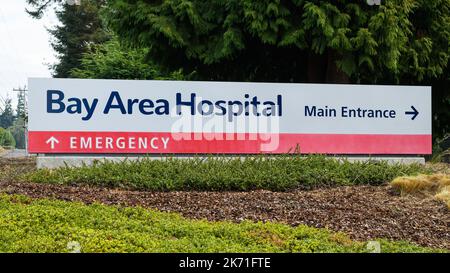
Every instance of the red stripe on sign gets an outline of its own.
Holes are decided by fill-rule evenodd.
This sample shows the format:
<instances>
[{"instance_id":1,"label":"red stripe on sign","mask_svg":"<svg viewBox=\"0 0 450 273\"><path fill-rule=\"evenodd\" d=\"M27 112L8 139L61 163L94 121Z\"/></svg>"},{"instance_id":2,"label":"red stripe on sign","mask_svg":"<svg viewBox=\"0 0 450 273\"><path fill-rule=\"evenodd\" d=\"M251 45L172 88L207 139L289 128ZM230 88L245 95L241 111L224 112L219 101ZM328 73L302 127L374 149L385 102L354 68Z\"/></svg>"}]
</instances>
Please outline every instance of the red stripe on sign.
<instances>
[{"instance_id":1,"label":"red stripe on sign","mask_svg":"<svg viewBox=\"0 0 450 273\"><path fill-rule=\"evenodd\" d=\"M247 134L206 133L130 132L68 132L30 131L28 135L30 153L71 153L138 154L162 154L166 153L173 154L215 154L219 153L230 154L286 153L294 150L298 145L301 153L348 154L431 154L432 148L432 135L384 135L362 134Z\"/></svg>"}]
</instances>

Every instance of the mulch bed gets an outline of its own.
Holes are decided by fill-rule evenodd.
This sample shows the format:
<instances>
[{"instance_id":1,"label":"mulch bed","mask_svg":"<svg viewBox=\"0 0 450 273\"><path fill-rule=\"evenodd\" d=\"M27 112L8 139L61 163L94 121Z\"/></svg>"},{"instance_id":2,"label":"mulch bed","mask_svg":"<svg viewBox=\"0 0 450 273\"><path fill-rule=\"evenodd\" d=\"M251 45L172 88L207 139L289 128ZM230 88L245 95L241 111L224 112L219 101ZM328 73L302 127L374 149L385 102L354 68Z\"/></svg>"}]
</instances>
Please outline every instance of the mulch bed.
<instances>
[{"instance_id":1,"label":"mulch bed","mask_svg":"<svg viewBox=\"0 0 450 273\"><path fill-rule=\"evenodd\" d=\"M350 235L353 239L364 240L379 238L410 241L425 246L450 249L450 212L444 204L431 198L423 199L411 196L403 197L394 194L386 187L359 186L319 189L308 191L278 192L263 191L239 192L144 192L82 186L67 186L44 184L10 182L3 180L0 184L0 192L5 192L11 194L22 194L35 198L48 197L71 201L81 201L85 203L100 202L108 205L113 204L154 208L162 211L177 212L188 218L214 220L227 220L239 222L245 219L255 221L274 221L283 222L293 226L303 224L314 227L326 227L331 230L344 232Z\"/></svg>"}]
</instances>

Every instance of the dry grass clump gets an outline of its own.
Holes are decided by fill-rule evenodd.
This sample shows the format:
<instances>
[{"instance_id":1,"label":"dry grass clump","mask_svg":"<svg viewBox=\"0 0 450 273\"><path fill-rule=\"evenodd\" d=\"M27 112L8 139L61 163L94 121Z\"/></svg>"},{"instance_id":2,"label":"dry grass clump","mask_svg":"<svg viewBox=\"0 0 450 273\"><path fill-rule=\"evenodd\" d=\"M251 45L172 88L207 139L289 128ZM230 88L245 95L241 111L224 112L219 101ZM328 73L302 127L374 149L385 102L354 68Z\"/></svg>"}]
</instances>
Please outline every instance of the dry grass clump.
<instances>
[{"instance_id":1,"label":"dry grass clump","mask_svg":"<svg viewBox=\"0 0 450 273\"><path fill-rule=\"evenodd\" d=\"M438 174L426 175L422 174L417 176L405 176L396 178L390 183L391 187L398 191L403 195L412 194L416 195L429 196L434 196L436 199L444 201L450 209L450 175L444 174Z\"/></svg>"},{"instance_id":2,"label":"dry grass clump","mask_svg":"<svg viewBox=\"0 0 450 273\"><path fill-rule=\"evenodd\" d=\"M426 167L434 173L441 173L445 174L450 175L450 164L441 162L437 163L432 163L428 162L427 164L426 162Z\"/></svg>"},{"instance_id":3,"label":"dry grass clump","mask_svg":"<svg viewBox=\"0 0 450 273\"><path fill-rule=\"evenodd\" d=\"M444 201L447 205L450 210L450 186L445 186L447 187L442 188L440 192L435 195L435 197L436 199Z\"/></svg>"}]
</instances>

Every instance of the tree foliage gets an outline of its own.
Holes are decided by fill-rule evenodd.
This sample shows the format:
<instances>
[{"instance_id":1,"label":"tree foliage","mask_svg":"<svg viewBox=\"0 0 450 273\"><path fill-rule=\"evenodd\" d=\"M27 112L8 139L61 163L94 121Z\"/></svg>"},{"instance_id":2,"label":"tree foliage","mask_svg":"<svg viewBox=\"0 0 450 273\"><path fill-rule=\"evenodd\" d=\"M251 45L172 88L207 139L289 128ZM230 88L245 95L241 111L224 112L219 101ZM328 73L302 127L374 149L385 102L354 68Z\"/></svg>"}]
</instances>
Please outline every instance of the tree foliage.
<instances>
[{"instance_id":1,"label":"tree foliage","mask_svg":"<svg viewBox=\"0 0 450 273\"><path fill-rule=\"evenodd\" d=\"M13 126L11 126L8 130L12 136L14 140L15 144L15 147L19 149L25 149L26 147L26 141L25 137L26 131L25 132L26 125L25 121L21 118L17 118Z\"/></svg>"},{"instance_id":2,"label":"tree foliage","mask_svg":"<svg viewBox=\"0 0 450 273\"><path fill-rule=\"evenodd\" d=\"M14 138L9 130L4 129L0 127L0 147L3 147L14 148L16 144Z\"/></svg>"},{"instance_id":3,"label":"tree foliage","mask_svg":"<svg viewBox=\"0 0 450 273\"><path fill-rule=\"evenodd\" d=\"M27 4L28 4L28 8L26 8L26 12L33 17L39 19L41 18L45 11L55 3L61 3L65 0L26 0Z\"/></svg>"},{"instance_id":4,"label":"tree foliage","mask_svg":"<svg viewBox=\"0 0 450 273\"><path fill-rule=\"evenodd\" d=\"M134 46L149 48L148 57L168 70L182 68L188 73L194 71L197 79L212 80L341 83L396 84L433 84L433 93L436 124L435 133L439 135L449 130L450 110L449 83L450 0L396 0L382 1L382 6L368 6L365 1L347 0L332 1L276 0L213 0L209 1L187 0L146 1L141 0L108 0L108 23L121 39Z\"/></svg>"},{"instance_id":5,"label":"tree foliage","mask_svg":"<svg viewBox=\"0 0 450 273\"><path fill-rule=\"evenodd\" d=\"M285 67L291 79L298 81L307 79L299 66L308 67L308 55L319 55L319 60L330 66L337 64L339 69L354 81L379 82L390 80L399 82L406 77L420 81L426 77L435 78L442 74L448 62L449 55L450 25L449 18L450 0L397 0L385 1L381 7L368 6L362 1L294 1L268 0L255 1L247 0L210 1L190 0L145 1L141 0L110 0L109 4L110 24L120 37L135 45L150 47L149 53L152 58L170 67L187 67L193 70L202 78L254 80L280 80L287 77L279 67ZM233 68L234 73L227 73L228 69L210 69L224 66ZM250 65L235 66L237 62Z\"/></svg>"},{"instance_id":6,"label":"tree foliage","mask_svg":"<svg viewBox=\"0 0 450 273\"><path fill-rule=\"evenodd\" d=\"M15 117L12 105L12 99L8 97L4 99L1 99L0 104L0 127L4 128L8 128L13 125L14 121L15 121Z\"/></svg>"},{"instance_id":7,"label":"tree foliage","mask_svg":"<svg viewBox=\"0 0 450 273\"><path fill-rule=\"evenodd\" d=\"M18 102L15 114L12 105L12 99L8 97L0 100L0 146L7 147L16 147L21 149L25 148L25 131L27 115L27 111L25 103L25 94L21 92L18 95Z\"/></svg>"},{"instance_id":8,"label":"tree foliage","mask_svg":"<svg viewBox=\"0 0 450 273\"><path fill-rule=\"evenodd\" d=\"M52 37L51 45L57 54L58 58L58 63L54 64L52 68L54 77L70 77L70 71L75 68L79 67L83 53L87 52L88 48L91 44L101 43L105 41L109 38L104 29L101 18L100 13L104 0L82 0L79 5L70 5L62 1L55 0L59 3L56 10L56 16L61 23L54 28L49 30ZM39 18L52 1L44 0L28 0L28 2L34 9L27 12L33 16Z\"/></svg>"},{"instance_id":9,"label":"tree foliage","mask_svg":"<svg viewBox=\"0 0 450 273\"><path fill-rule=\"evenodd\" d=\"M159 68L155 65L145 60L148 50L144 48L131 49L125 46L121 45L117 39L113 38L113 39L103 44L96 45L92 45L89 49L87 53L83 54L80 67L76 68L71 71L71 76L77 78L86 78L117 79L138 79L142 80L151 79L183 79L182 71L173 72L166 76L162 75Z\"/></svg>"},{"instance_id":10,"label":"tree foliage","mask_svg":"<svg viewBox=\"0 0 450 273\"><path fill-rule=\"evenodd\" d=\"M86 0L81 3L94 1L106 10L104 19L109 27L117 34L120 42L138 48L145 48L146 62L157 67L163 75L181 69L187 74L193 75L192 79L206 80L291 82L344 83L433 85L433 136L441 136L450 130L450 93L448 89L450 82L450 75L448 66L450 54L450 0L386 0L379 6L371 6L360 0L341 0L333 1L311 0L205 0ZM34 15L39 16L52 2L61 3L61 0L27 0L34 9ZM82 50L72 53L62 51L62 55L73 56L75 65L64 65L63 58L59 65L70 68L66 72L80 67ZM93 19L79 17L75 24L68 20L62 25L84 26ZM96 70L94 58L86 57L83 69ZM65 30L76 35L89 33L90 29L75 29ZM114 56L126 63L121 54L100 55L106 63L106 56ZM110 77L133 76L121 70ZM93 76L86 72L83 77ZM94 74L102 75L98 69ZM80 39L87 42L93 39ZM130 66L135 72L136 66Z\"/></svg>"},{"instance_id":11,"label":"tree foliage","mask_svg":"<svg viewBox=\"0 0 450 273\"><path fill-rule=\"evenodd\" d=\"M16 112L16 116L18 119L27 120L28 116L26 104L26 96L24 92L19 92L17 97L18 103L17 101Z\"/></svg>"}]
</instances>

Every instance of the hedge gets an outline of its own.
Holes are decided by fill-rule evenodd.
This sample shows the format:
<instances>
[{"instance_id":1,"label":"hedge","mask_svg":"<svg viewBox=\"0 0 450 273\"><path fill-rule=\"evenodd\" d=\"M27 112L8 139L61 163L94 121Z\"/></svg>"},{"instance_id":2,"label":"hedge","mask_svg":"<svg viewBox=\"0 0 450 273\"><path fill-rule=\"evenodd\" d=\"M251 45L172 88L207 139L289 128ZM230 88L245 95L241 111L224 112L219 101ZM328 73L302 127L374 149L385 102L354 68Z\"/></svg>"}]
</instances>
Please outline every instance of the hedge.
<instances>
[{"instance_id":1,"label":"hedge","mask_svg":"<svg viewBox=\"0 0 450 273\"><path fill-rule=\"evenodd\" d=\"M416 164L408 165L395 164L391 165L384 161L350 162L346 160L338 160L318 155L302 157L294 155L292 156L281 156L269 158L264 156L259 156L233 159L220 157L214 157L186 159L171 158L163 160L144 159L137 161L109 162L98 162L91 166L72 168L68 166L52 170L42 169L25 175L20 179L33 182L63 184L86 184L99 186L116 187L141 190L168 191L175 190L208 190L215 191L232 190L239 191L259 189L264 189L276 191L283 191L301 188L306 189L316 187L350 185L380 185L398 176L411 175L429 172L424 166Z\"/></svg>"}]
</instances>

